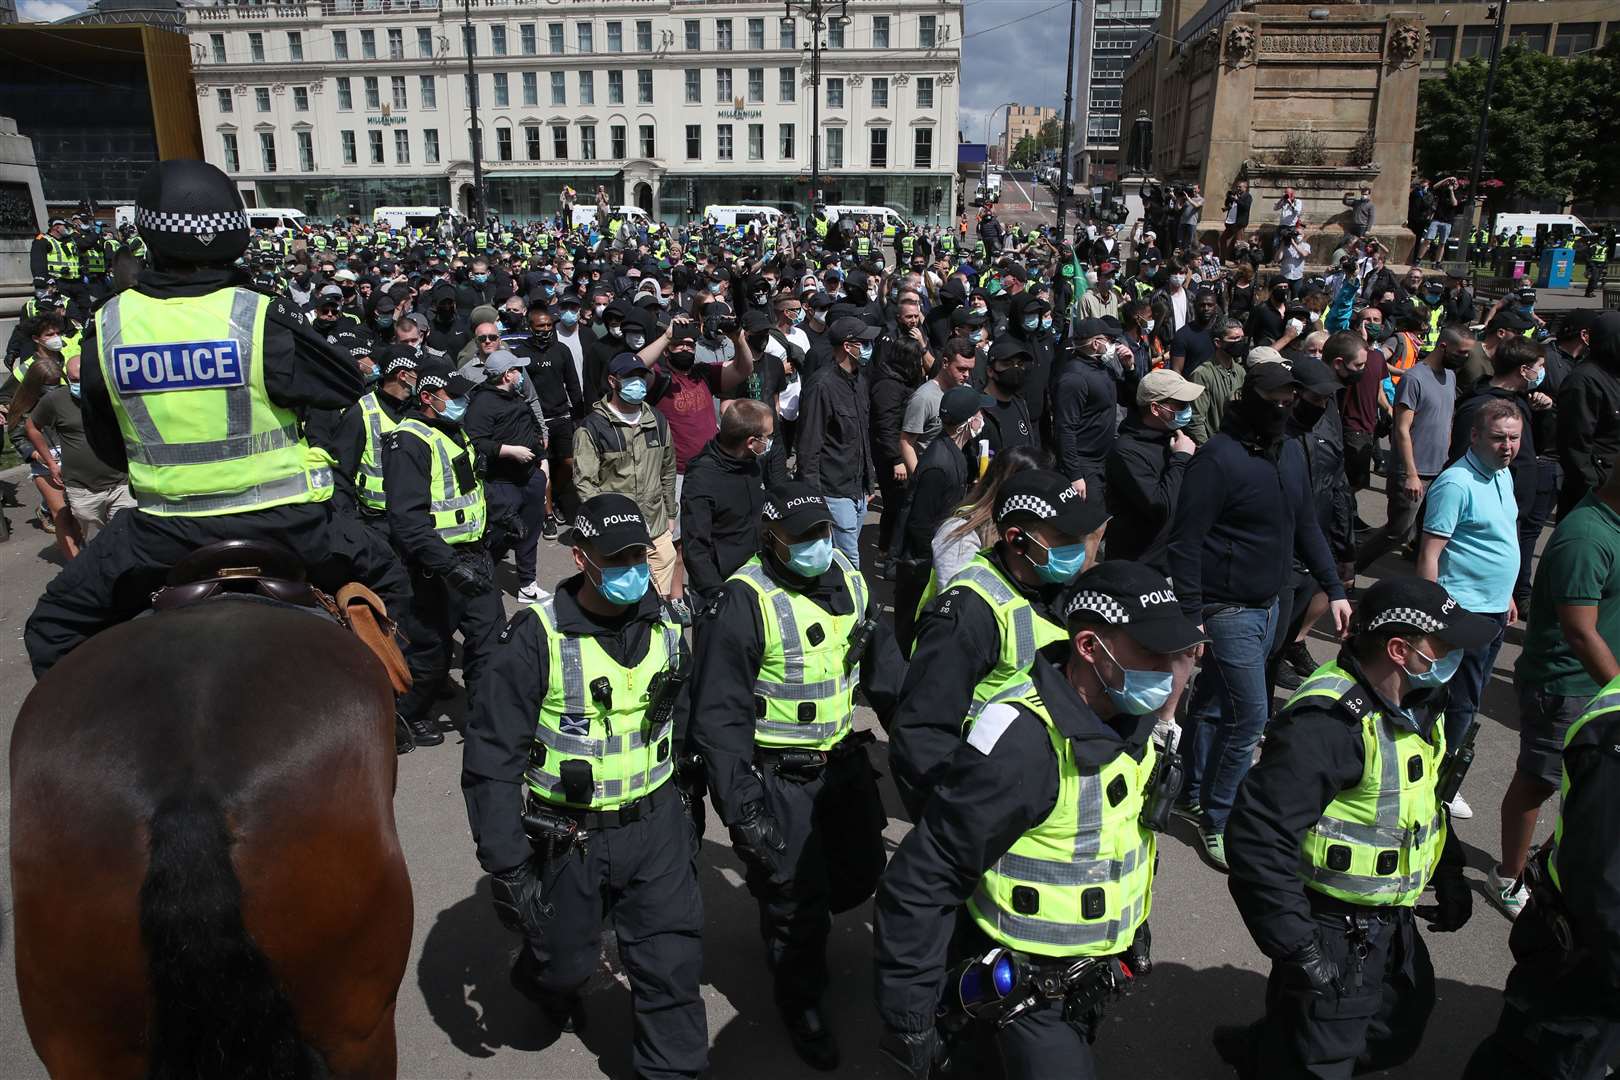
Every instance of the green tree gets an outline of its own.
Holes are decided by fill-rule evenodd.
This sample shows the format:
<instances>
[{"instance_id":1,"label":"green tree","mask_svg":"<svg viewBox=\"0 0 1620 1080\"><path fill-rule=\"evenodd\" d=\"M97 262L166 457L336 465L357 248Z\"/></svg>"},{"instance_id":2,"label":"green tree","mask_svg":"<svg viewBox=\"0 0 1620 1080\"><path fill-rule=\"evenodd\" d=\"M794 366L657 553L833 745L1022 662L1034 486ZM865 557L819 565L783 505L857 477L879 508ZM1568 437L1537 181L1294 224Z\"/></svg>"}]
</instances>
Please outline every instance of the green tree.
<instances>
[{"instance_id":1,"label":"green tree","mask_svg":"<svg viewBox=\"0 0 1620 1080\"><path fill-rule=\"evenodd\" d=\"M1037 151L1053 150L1060 149L1062 142L1062 123L1057 117L1049 118L1042 124L1037 137Z\"/></svg>"},{"instance_id":2,"label":"green tree","mask_svg":"<svg viewBox=\"0 0 1620 1080\"><path fill-rule=\"evenodd\" d=\"M1020 168L1030 167L1036 159L1038 152L1036 139L1027 133L1020 138L1011 155L1010 164L1015 167Z\"/></svg>"}]
</instances>

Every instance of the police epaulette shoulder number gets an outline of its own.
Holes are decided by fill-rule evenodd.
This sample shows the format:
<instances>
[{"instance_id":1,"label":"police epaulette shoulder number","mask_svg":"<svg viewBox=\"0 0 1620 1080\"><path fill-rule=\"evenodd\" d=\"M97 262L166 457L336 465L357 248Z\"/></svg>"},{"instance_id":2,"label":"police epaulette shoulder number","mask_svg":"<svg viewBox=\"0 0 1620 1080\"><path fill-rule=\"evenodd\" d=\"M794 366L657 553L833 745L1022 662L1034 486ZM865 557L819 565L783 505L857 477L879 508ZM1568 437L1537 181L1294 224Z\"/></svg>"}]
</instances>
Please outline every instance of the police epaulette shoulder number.
<instances>
[{"instance_id":1,"label":"police epaulette shoulder number","mask_svg":"<svg viewBox=\"0 0 1620 1080\"><path fill-rule=\"evenodd\" d=\"M1336 704L1339 710L1358 725L1366 714L1375 708L1370 694L1361 685L1356 685L1339 698Z\"/></svg>"}]
</instances>

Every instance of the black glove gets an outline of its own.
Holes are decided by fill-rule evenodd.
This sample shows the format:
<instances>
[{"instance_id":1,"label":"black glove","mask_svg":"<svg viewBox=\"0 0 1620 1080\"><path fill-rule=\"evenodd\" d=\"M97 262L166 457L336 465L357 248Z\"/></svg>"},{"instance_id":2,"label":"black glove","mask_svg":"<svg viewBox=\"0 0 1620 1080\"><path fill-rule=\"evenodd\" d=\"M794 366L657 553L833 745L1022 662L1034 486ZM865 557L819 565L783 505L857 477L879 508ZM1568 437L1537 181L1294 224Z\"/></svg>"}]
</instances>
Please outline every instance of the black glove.
<instances>
[{"instance_id":1,"label":"black glove","mask_svg":"<svg viewBox=\"0 0 1620 1080\"><path fill-rule=\"evenodd\" d=\"M468 597L478 596L491 591L492 581L480 559L471 555L457 555L452 565L443 575L449 585Z\"/></svg>"},{"instance_id":2,"label":"black glove","mask_svg":"<svg viewBox=\"0 0 1620 1080\"><path fill-rule=\"evenodd\" d=\"M792 878L782 863L782 854L786 848L786 843L774 818L765 809L762 803L755 801L743 807L741 819L730 830L734 850L745 862L766 872L774 882L783 883Z\"/></svg>"},{"instance_id":3,"label":"black glove","mask_svg":"<svg viewBox=\"0 0 1620 1080\"><path fill-rule=\"evenodd\" d=\"M886 1026L879 1045L880 1052L917 1080L927 1080L935 1066L944 1064L944 1047L936 1029L932 1027L920 1032L899 1031Z\"/></svg>"},{"instance_id":4,"label":"black glove","mask_svg":"<svg viewBox=\"0 0 1620 1080\"><path fill-rule=\"evenodd\" d=\"M1151 943L1151 934L1149 924L1144 922L1138 930L1121 959L1134 978L1140 978L1148 975L1152 972Z\"/></svg>"},{"instance_id":5,"label":"black glove","mask_svg":"<svg viewBox=\"0 0 1620 1080\"><path fill-rule=\"evenodd\" d=\"M542 899L542 883L531 862L526 861L517 866L492 876L491 888L494 906L501 923L510 930L527 935L537 935L545 916L545 905Z\"/></svg>"},{"instance_id":6,"label":"black glove","mask_svg":"<svg viewBox=\"0 0 1620 1080\"><path fill-rule=\"evenodd\" d=\"M1316 998L1338 995L1341 972L1337 964L1322 951L1319 939L1313 936L1307 943L1286 959L1278 962L1277 969L1284 991L1297 997Z\"/></svg>"},{"instance_id":7,"label":"black glove","mask_svg":"<svg viewBox=\"0 0 1620 1080\"><path fill-rule=\"evenodd\" d=\"M1435 894L1436 904L1431 908L1422 909L1421 915L1430 920L1429 930L1439 932L1454 932L1461 929L1470 919L1473 906L1472 890L1460 872L1448 872L1442 871L1435 876L1432 882Z\"/></svg>"},{"instance_id":8,"label":"black glove","mask_svg":"<svg viewBox=\"0 0 1620 1080\"><path fill-rule=\"evenodd\" d=\"M706 764L700 754L690 753L679 756L676 768L676 782L683 806L695 826L700 842L706 827L706 809L707 775Z\"/></svg>"},{"instance_id":9,"label":"black glove","mask_svg":"<svg viewBox=\"0 0 1620 1080\"><path fill-rule=\"evenodd\" d=\"M501 524L509 543L520 543L527 538L529 531L527 525L518 514L513 513L503 519Z\"/></svg>"}]
</instances>

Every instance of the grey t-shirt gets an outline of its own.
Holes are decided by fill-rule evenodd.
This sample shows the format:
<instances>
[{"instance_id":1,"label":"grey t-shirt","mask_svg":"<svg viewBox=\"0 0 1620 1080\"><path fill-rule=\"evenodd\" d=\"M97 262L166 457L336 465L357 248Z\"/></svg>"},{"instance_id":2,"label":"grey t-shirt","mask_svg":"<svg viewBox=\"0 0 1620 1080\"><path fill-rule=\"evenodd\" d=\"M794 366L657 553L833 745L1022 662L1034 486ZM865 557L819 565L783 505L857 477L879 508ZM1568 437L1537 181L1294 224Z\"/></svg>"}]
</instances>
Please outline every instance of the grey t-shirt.
<instances>
[{"instance_id":1,"label":"grey t-shirt","mask_svg":"<svg viewBox=\"0 0 1620 1080\"><path fill-rule=\"evenodd\" d=\"M1454 373L1448 370L1437 376L1427 363L1417 362L1402 375L1395 402L1397 410L1403 406L1411 409L1413 416L1411 431L1414 463L1420 476L1431 477L1444 470L1447 460L1456 395Z\"/></svg>"},{"instance_id":2,"label":"grey t-shirt","mask_svg":"<svg viewBox=\"0 0 1620 1080\"><path fill-rule=\"evenodd\" d=\"M939 414L943 391L935 379L929 379L914 390L907 402L903 419L902 430L916 437L916 449L919 455L940 432L942 428Z\"/></svg>"}]
</instances>

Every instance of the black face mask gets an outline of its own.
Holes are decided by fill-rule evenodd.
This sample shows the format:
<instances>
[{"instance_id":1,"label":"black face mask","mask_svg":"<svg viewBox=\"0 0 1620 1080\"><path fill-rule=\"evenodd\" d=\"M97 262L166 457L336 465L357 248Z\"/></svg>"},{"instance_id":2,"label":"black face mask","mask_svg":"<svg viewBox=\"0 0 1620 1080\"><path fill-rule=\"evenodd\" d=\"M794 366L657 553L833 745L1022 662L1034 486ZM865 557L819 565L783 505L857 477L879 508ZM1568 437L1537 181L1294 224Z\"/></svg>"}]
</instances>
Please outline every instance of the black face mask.
<instances>
[{"instance_id":1,"label":"black face mask","mask_svg":"<svg viewBox=\"0 0 1620 1080\"><path fill-rule=\"evenodd\" d=\"M330 333L335 327L338 321L334 318L324 318L318 317L314 319L312 324L317 331L323 334Z\"/></svg>"},{"instance_id":2,"label":"black face mask","mask_svg":"<svg viewBox=\"0 0 1620 1080\"><path fill-rule=\"evenodd\" d=\"M555 342L556 336L554 330L549 329L547 330L538 330L534 331L533 336L537 345L541 347L549 347Z\"/></svg>"},{"instance_id":3,"label":"black face mask","mask_svg":"<svg viewBox=\"0 0 1620 1080\"><path fill-rule=\"evenodd\" d=\"M860 288L850 287L847 292L847 297L851 303L858 305L865 305L868 301L868 294L866 288Z\"/></svg>"},{"instance_id":4,"label":"black face mask","mask_svg":"<svg viewBox=\"0 0 1620 1080\"><path fill-rule=\"evenodd\" d=\"M671 366L675 369L681 371L690 370L695 364L695 352L688 350L671 351L668 355Z\"/></svg>"},{"instance_id":5,"label":"black face mask","mask_svg":"<svg viewBox=\"0 0 1620 1080\"><path fill-rule=\"evenodd\" d=\"M992 378L996 385L1009 392L1021 389L1027 379L1027 369L1023 367L1017 367L1004 370L992 369Z\"/></svg>"},{"instance_id":6,"label":"black face mask","mask_svg":"<svg viewBox=\"0 0 1620 1080\"><path fill-rule=\"evenodd\" d=\"M500 321L505 326L509 328L516 328L523 324L523 313L504 309L499 314Z\"/></svg>"},{"instance_id":7,"label":"black face mask","mask_svg":"<svg viewBox=\"0 0 1620 1080\"><path fill-rule=\"evenodd\" d=\"M1295 405L1293 411L1294 422L1301 430L1308 431L1314 428L1326 412L1326 403L1319 405L1314 405L1301 398Z\"/></svg>"},{"instance_id":8,"label":"black face mask","mask_svg":"<svg viewBox=\"0 0 1620 1080\"><path fill-rule=\"evenodd\" d=\"M1470 358L1470 354L1466 353L1452 353L1448 352L1443 359L1443 366L1448 370L1453 371L1457 371L1464 367L1468 362Z\"/></svg>"},{"instance_id":9,"label":"black face mask","mask_svg":"<svg viewBox=\"0 0 1620 1080\"><path fill-rule=\"evenodd\" d=\"M1339 381L1346 386L1353 386L1357 384L1365 373L1366 369L1364 367L1359 369L1339 369L1338 374Z\"/></svg>"},{"instance_id":10,"label":"black face mask","mask_svg":"<svg viewBox=\"0 0 1620 1080\"><path fill-rule=\"evenodd\" d=\"M1238 412L1249 428L1264 441L1274 441L1282 435L1290 413L1290 407L1274 402L1256 394L1252 397L1244 397L1238 404Z\"/></svg>"},{"instance_id":11,"label":"black face mask","mask_svg":"<svg viewBox=\"0 0 1620 1080\"><path fill-rule=\"evenodd\" d=\"M436 320L442 323L448 323L454 320L456 312L454 304L435 308L435 316Z\"/></svg>"},{"instance_id":12,"label":"black face mask","mask_svg":"<svg viewBox=\"0 0 1620 1080\"><path fill-rule=\"evenodd\" d=\"M1234 341L1224 341L1219 345L1224 352L1235 360L1241 361L1247 354L1249 350L1249 343L1247 338L1241 338Z\"/></svg>"}]
</instances>

